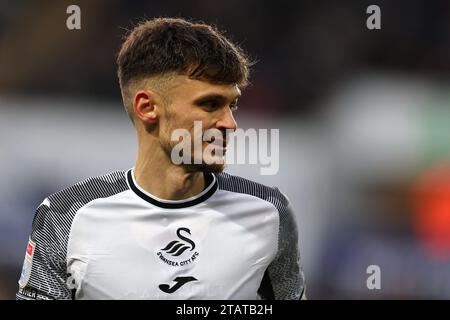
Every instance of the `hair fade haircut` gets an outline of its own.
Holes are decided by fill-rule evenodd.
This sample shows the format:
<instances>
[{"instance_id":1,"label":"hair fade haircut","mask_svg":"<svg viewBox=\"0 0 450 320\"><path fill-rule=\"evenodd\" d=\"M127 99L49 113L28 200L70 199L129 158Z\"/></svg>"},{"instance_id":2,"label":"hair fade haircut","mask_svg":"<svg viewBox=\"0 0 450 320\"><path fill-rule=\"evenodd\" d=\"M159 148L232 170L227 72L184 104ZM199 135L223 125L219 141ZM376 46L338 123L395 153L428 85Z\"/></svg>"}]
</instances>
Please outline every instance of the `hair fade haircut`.
<instances>
[{"instance_id":1,"label":"hair fade haircut","mask_svg":"<svg viewBox=\"0 0 450 320\"><path fill-rule=\"evenodd\" d=\"M195 79L208 81L213 83L226 84L235 84L242 88L248 85L249 69L252 64L246 54L240 47L229 40L213 26L202 23L197 23L179 18L155 18L144 22L135 27L126 37L117 55L118 76L121 89L123 95L127 85L132 81L170 73L175 73Z\"/></svg>"}]
</instances>

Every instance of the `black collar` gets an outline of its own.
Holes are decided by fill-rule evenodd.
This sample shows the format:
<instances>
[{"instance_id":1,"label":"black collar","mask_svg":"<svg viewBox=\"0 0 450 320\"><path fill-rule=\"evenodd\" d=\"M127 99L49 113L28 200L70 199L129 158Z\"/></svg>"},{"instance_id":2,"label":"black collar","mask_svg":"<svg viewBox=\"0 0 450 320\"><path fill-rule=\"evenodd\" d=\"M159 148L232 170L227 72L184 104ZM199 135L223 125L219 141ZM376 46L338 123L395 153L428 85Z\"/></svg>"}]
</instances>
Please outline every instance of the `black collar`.
<instances>
[{"instance_id":1,"label":"black collar","mask_svg":"<svg viewBox=\"0 0 450 320\"><path fill-rule=\"evenodd\" d=\"M141 198L146 201L154 205L162 208L171 209L176 209L190 207L205 201L209 198L214 194L218 187L217 178L211 173L205 173L205 178L207 187L200 193L198 197L190 198L190 200L164 201L157 199L153 196L148 193L146 193L135 183L131 168L127 173L127 180L130 187L133 192Z\"/></svg>"}]
</instances>

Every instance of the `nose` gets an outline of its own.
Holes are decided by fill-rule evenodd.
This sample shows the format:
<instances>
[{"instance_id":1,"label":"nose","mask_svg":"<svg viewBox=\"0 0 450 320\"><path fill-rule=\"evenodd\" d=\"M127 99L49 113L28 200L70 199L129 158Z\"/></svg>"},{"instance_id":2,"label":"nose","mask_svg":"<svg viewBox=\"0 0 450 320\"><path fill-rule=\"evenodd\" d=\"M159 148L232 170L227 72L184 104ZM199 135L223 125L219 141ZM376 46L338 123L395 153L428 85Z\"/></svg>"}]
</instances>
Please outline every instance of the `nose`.
<instances>
[{"instance_id":1,"label":"nose","mask_svg":"<svg viewBox=\"0 0 450 320\"><path fill-rule=\"evenodd\" d=\"M232 111L228 108L226 108L219 119L216 124L217 129L227 129L235 131L237 127L237 124L234 118Z\"/></svg>"}]
</instances>

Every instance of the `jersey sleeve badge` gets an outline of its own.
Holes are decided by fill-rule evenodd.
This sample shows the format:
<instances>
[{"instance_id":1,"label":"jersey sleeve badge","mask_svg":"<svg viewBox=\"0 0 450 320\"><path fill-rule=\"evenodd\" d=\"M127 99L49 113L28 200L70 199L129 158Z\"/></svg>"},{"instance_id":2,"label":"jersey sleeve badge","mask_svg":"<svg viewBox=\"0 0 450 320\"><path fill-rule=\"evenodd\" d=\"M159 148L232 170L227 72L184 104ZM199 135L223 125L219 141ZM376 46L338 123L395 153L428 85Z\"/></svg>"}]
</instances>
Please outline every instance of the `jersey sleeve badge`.
<instances>
[{"instance_id":1,"label":"jersey sleeve badge","mask_svg":"<svg viewBox=\"0 0 450 320\"><path fill-rule=\"evenodd\" d=\"M36 245L31 239L29 239L26 250L25 257L22 270L20 279L19 280L19 284L20 288L24 288L27 284L30 278L32 268L33 258L34 253Z\"/></svg>"}]
</instances>

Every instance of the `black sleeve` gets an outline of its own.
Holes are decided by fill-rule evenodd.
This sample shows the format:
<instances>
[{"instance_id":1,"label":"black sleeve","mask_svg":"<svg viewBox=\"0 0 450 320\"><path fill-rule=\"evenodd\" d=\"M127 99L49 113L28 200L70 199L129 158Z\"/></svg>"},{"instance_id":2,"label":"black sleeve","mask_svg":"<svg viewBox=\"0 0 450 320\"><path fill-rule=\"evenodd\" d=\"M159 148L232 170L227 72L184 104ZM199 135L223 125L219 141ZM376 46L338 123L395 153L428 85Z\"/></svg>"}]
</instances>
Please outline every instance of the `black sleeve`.
<instances>
[{"instance_id":1,"label":"black sleeve","mask_svg":"<svg viewBox=\"0 0 450 320\"><path fill-rule=\"evenodd\" d=\"M306 299L305 290L305 283L304 274L302 269L298 247L298 230L291 205L287 203L280 211L279 239L278 244L278 252L274 259L268 267L265 273L260 287L258 293L262 299L277 300L293 300Z\"/></svg>"},{"instance_id":2,"label":"black sleeve","mask_svg":"<svg viewBox=\"0 0 450 320\"><path fill-rule=\"evenodd\" d=\"M71 299L71 291L66 287L67 276L66 271L65 252L60 248L61 236L61 231L56 221L57 214L50 209L50 203L47 198L37 209L33 222L31 234L28 243L21 275L19 282L19 289L16 295L16 300Z\"/></svg>"}]
</instances>

